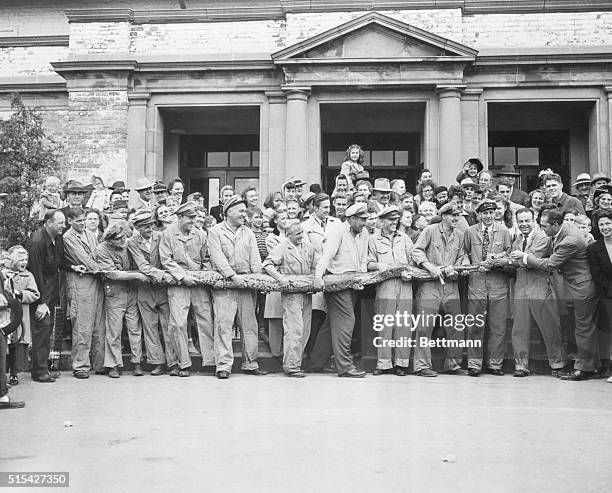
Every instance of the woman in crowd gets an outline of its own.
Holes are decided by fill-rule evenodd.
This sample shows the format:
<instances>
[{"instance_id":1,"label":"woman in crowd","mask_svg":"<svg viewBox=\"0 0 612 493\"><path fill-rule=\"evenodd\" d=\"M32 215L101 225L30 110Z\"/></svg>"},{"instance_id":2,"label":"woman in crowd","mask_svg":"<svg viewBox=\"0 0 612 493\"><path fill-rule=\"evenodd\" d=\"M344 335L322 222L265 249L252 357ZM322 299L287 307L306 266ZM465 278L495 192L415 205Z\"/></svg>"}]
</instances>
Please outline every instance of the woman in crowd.
<instances>
[{"instance_id":1,"label":"woman in crowd","mask_svg":"<svg viewBox=\"0 0 612 493\"><path fill-rule=\"evenodd\" d=\"M529 193L530 199L530 205L529 207L533 212L536 222L539 226L539 219L542 209L542 208L546 201L546 196L542 189L535 189Z\"/></svg>"},{"instance_id":2,"label":"woman in crowd","mask_svg":"<svg viewBox=\"0 0 612 493\"><path fill-rule=\"evenodd\" d=\"M282 358L283 354L283 349L282 345L283 337L283 313L281 303L281 292L272 292L267 294L265 303L264 316L268 323L268 337L270 349L273 356ZM276 232L267 236L265 243L267 251L270 252L286 237L285 233L288 216L286 208L280 207L274 212L273 221L276 227Z\"/></svg>"},{"instance_id":3,"label":"woman in crowd","mask_svg":"<svg viewBox=\"0 0 612 493\"><path fill-rule=\"evenodd\" d=\"M510 232L514 238L518 232L518 230L515 224L514 216L510 208L509 201L504 197L500 195L494 195L490 198L495 201L497 205L497 208L495 212L495 221L504 225Z\"/></svg>"},{"instance_id":4,"label":"woman in crowd","mask_svg":"<svg viewBox=\"0 0 612 493\"><path fill-rule=\"evenodd\" d=\"M169 196L173 196L179 199L178 203L179 205L183 202L184 187L184 183L181 179L177 177L171 181L168 186L168 190Z\"/></svg>"},{"instance_id":5,"label":"woman in crowd","mask_svg":"<svg viewBox=\"0 0 612 493\"><path fill-rule=\"evenodd\" d=\"M413 212L409 209L403 209L400 216L397 230L407 235L414 242L419 235L419 232L413 229L413 220L414 216Z\"/></svg>"},{"instance_id":6,"label":"woman in crowd","mask_svg":"<svg viewBox=\"0 0 612 493\"><path fill-rule=\"evenodd\" d=\"M156 207L154 211L155 225L155 229L158 231L164 231L172 222L172 215L168 207L164 204L161 204Z\"/></svg>"},{"instance_id":7,"label":"woman in crowd","mask_svg":"<svg viewBox=\"0 0 612 493\"><path fill-rule=\"evenodd\" d=\"M434 202L434 191L435 185L432 180L424 180L421 184L417 186L417 193L414 198L414 202L419 206L426 201L430 202Z\"/></svg>"},{"instance_id":8,"label":"woman in crowd","mask_svg":"<svg viewBox=\"0 0 612 493\"><path fill-rule=\"evenodd\" d=\"M219 195L219 205L213 206L210 210L209 215L213 216L217 223L223 221L223 217L222 210L224 202L234 195L234 188L230 185L226 185L221 188Z\"/></svg>"},{"instance_id":9,"label":"woman in crowd","mask_svg":"<svg viewBox=\"0 0 612 493\"><path fill-rule=\"evenodd\" d=\"M601 237L587 247L587 252L590 269L593 279L599 289L600 299L598 323L599 346L603 372L608 372L610 362L611 344L610 329L612 325L612 210L601 210L594 213L593 218L596 222ZM612 384L612 377L608 377L607 382Z\"/></svg>"},{"instance_id":10,"label":"woman in crowd","mask_svg":"<svg viewBox=\"0 0 612 493\"><path fill-rule=\"evenodd\" d=\"M105 227L105 221L102 214L96 209L92 209L87 211L85 219L86 227L88 230L95 234L99 242Z\"/></svg>"}]
</instances>

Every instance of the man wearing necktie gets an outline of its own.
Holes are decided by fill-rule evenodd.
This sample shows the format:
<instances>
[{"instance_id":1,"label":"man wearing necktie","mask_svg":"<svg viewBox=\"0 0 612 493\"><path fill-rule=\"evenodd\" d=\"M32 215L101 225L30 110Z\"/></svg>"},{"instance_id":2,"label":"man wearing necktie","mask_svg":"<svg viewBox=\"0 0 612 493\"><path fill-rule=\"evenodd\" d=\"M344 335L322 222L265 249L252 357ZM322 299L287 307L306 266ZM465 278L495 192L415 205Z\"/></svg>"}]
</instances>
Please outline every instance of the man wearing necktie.
<instances>
[{"instance_id":1,"label":"man wearing necktie","mask_svg":"<svg viewBox=\"0 0 612 493\"><path fill-rule=\"evenodd\" d=\"M487 347L489 371L495 375L503 375L503 365L506 325L508 306L508 282L505 274L502 270L494 268L492 260L505 257L510 253L512 241L511 234L505 226L494 221L494 216L497 205L494 200L484 199L476 209L480 222L470 227L465 233L465 248L473 265L479 265L479 269L470 276L468 288L468 313L473 315L486 313L486 325L475 324L467 327L468 339L483 342L485 327L488 332L488 342ZM468 346L468 375L476 377L482 372L483 352L482 344L478 347Z\"/></svg>"},{"instance_id":2,"label":"man wearing necktie","mask_svg":"<svg viewBox=\"0 0 612 493\"><path fill-rule=\"evenodd\" d=\"M521 262L514 262L518 267L516 275L514 303L513 307L514 319L512 331L512 341L515 363L514 377L524 377L529 375L530 333L536 329L540 331L546 348L548 360L554 374L558 373L565 366L566 361L564 356L557 296L553 287L550 272L538 269L528 268ZM541 259L549 253L550 239L544 231L535 228L533 211L527 208L521 208L516 215L517 223L520 234L516 239L513 245L513 252L520 248L524 254L531 254L536 258Z\"/></svg>"},{"instance_id":3,"label":"man wearing necktie","mask_svg":"<svg viewBox=\"0 0 612 493\"><path fill-rule=\"evenodd\" d=\"M563 223L563 214L556 210L545 210L541 217L541 228L552 241L552 251L548 258L539 258L530 252L514 251L511 255L514 260L520 261L529 268L559 273L563 292L563 300L574 307L575 334L577 350L574 371L563 375L558 371L552 372L564 380L585 380L597 376L600 363L597 331L594 318L598 302L596 287L591 274L586 251L587 245L586 240L573 225Z\"/></svg>"}]
</instances>

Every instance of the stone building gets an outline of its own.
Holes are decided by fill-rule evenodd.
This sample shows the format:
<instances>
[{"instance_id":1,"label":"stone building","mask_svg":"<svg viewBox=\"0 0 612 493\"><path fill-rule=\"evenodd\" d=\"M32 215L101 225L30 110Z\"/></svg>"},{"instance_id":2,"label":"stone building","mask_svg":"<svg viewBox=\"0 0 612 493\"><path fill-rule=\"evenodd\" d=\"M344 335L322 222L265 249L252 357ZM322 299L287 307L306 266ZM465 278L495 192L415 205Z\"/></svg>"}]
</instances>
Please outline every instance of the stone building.
<instances>
[{"instance_id":1,"label":"stone building","mask_svg":"<svg viewBox=\"0 0 612 493\"><path fill-rule=\"evenodd\" d=\"M108 181L182 177L191 191L200 190L215 204L219 188L229 182L239 190L255 182L262 193L275 189L289 176L329 184L351 143L363 145L372 176L405 177L411 186L422 162L440 183L451 184L465 159L479 155L490 169L507 164L519 165L523 189L530 189L541 167L560 169L567 192L578 172L611 171L612 5L606 1L558 1L410 0L404 1L302 0L146 0L115 1L91 0L4 0L0 5L0 115L9 112L10 92L20 92L27 104L41 106L51 135L63 143L72 173L86 182L95 173Z\"/></svg>"}]
</instances>

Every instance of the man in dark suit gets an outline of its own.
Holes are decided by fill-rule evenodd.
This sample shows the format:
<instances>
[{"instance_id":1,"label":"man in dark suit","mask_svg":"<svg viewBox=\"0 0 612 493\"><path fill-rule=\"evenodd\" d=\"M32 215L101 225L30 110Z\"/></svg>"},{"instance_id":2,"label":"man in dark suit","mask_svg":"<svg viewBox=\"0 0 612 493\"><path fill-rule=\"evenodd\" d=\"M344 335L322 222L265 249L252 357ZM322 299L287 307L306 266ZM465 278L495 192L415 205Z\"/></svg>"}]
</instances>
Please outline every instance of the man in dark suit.
<instances>
[{"instance_id":1,"label":"man in dark suit","mask_svg":"<svg viewBox=\"0 0 612 493\"><path fill-rule=\"evenodd\" d=\"M547 210L542 213L541 228L552 240L552 251L548 257L542 258L516 249L512 254L513 259L521 261L529 268L539 269L560 274L561 285L558 293L560 300L574 306L575 333L577 352L574 371L560 376L565 380L584 380L596 376L600 365L597 332L594 318L598 302L595 283L592 278L587 257L587 241L573 225L563 223L563 214L556 210Z\"/></svg>"},{"instance_id":2,"label":"man in dark suit","mask_svg":"<svg viewBox=\"0 0 612 493\"><path fill-rule=\"evenodd\" d=\"M525 192L514 186L516 183L516 178L520 177L520 173L519 173L514 166L509 166L501 169L497 174L497 178L502 178L508 181L511 186L511 190L509 200L514 203L522 205L526 207L530 204L530 196Z\"/></svg>"},{"instance_id":3,"label":"man in dark suit","mask_svg":"<svg viewBox=\"0 0 612 493\"><path fill-rule=\"evenodd\" d=\"M33 275L40 292L40 298L30 305L31 334L32 342L32 365L31 374L34 381L45 383L55 382L55 378L49 373L47 362L49 357L50 343L51 321L54 307L60 305L60 267L64 262L64 253L62 233L65 227L65 215L59 210L50 210L45 214L43 226L32 235L26 245L29 256L28 269Z\"/></svg>"}]
</instances>

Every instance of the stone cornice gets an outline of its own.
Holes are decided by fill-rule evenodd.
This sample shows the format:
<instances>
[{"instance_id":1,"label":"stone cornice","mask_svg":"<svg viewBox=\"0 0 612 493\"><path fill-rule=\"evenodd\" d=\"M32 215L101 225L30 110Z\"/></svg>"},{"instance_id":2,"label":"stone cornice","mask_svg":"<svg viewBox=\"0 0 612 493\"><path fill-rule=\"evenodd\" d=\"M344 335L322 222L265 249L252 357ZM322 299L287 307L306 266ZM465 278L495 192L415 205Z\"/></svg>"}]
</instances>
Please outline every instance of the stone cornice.
<instances>
[{"instance_id":1,"label":"stone cornice","mask_svg":"<svg viewBox=\"0 0 612 493\"><path fill-rule=\"evenodd\" d=\"M28 92L36 93L47 92L66 92L67 90L65 81L60 76L40 76L35 78L28 77L6 78L0 78L0 93L8 93L17 92L21 93Z\"/></svg>"},{"instance_id":2,"label":"stone cornice","mask_svg":"<svg viewBox=\"0 0 612 493\"><path fill-rule=\"evenodd\" d=\"M255 7L244 6L243 2L235 2L231 5L214 6L214 0L211 7L203 9L154 9L143 11L134 11L130 9L69 9L64 11L70 22L123 22L148 23L209 22L228 21L269 20L285 18L287 14L303 13L371 11L437 9L460 9L464 15L490 14L535 13L612 11L612 3L608 0L432 0L394 0L390 1L372 0L277 0L259 1Z\"/></svg>"},{"instance_id":3,"label":"stone cornice","mask_svg":"<svg viewBox=\"0 0 612 493\"><path fill-rule=\"evenodd\" d=\"M125 59L127 60L99 59L90 59L86 60L72 60L56 62L52 62L51 65L56 72L60 74L78 72L99 72L134 71L137 67L137 62L134 60Z\"/></svg>"},{"instance_id":4,"label":"stone cornice","mask_svg":"<svg viewBox=\"0 0 612 493\"><path fill-rule=\"evenodd\" d=\"M489 66L512 65L543 65L558 64L565 65L569 64L608 63L612 63L612 48L609 52L605 52L589 53L590 52L578 53L573 52L567 53L537 54L527 54L519 55L513 54L485 55L477 56L474 64L476 67Z\"/></svg>"},{"instance_id":5,"label":"stone cornice","mask_svg":"<svg viewBox=\"0 0 612 493\"><path fill-rule=\"evenodd\" d=\"M333 65L356 64L403 64L426 63L444 63L449 62L463 64L474 62L475 57L456 57L451 56L447 57L401 57L379 58L300 58L280 60L275 60L274 65Z\"/></svg>"},{"instance_id":6,"label":"stone cornice","mask_svg":"<svg viewBox=\"0 0 612 493\"><path fill-rule=\"evenodd\" d=\"M69 35L56 35L54 36L30 36L8 37L0 37L0 48L11 47L21 47L44 46L69 46Z\"/></svg>"}]
</instances>

